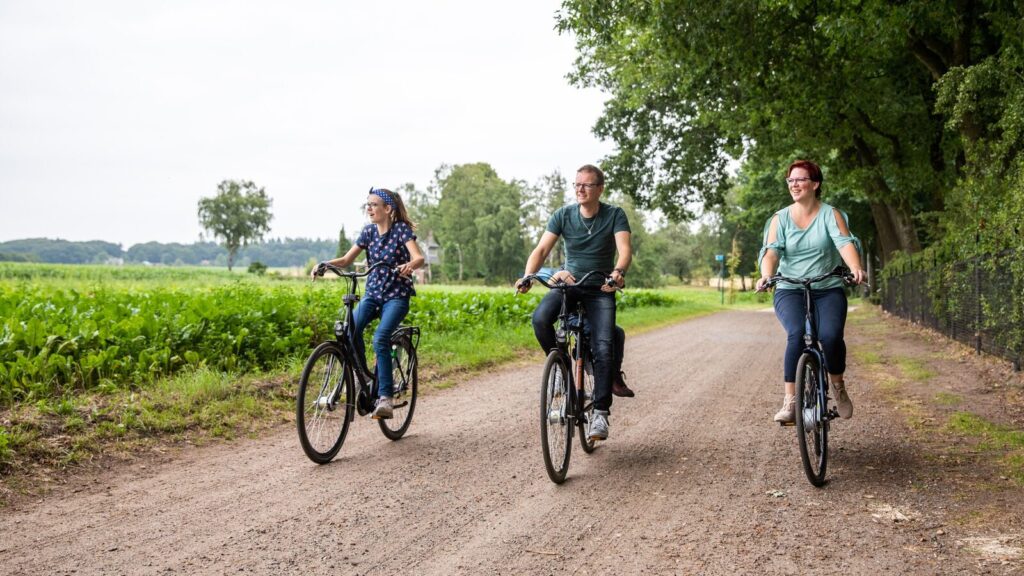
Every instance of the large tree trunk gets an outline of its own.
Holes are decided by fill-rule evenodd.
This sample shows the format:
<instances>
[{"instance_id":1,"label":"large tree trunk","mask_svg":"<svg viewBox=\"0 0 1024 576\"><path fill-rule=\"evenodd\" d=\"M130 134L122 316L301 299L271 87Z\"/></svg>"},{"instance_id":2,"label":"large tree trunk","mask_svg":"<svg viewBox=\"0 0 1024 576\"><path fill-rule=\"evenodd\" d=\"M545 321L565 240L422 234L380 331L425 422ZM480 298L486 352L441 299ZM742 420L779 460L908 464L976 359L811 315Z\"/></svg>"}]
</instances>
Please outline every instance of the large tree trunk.
<instances>
[{"instance_id":1,"label":"large tree trunk","mask_svg":"<svg viewBox=\"0 0 1024 576\"><path fill-rule=\"evenodd\" d=\"M869 169L871 174L865 183L865 194L869 202L877 233L881 263L883 268L894 252L898 250L908 253L920 251L920 245L911 213L909 199L901 198L895 203L890 200L898 197L879 173L879 158L875 149L865 140L855 134L853 138L856 162L865 168Z\"/></svg>"},{"instance_id":2,"label":"large tree trunk","mask_svg":"<svg viewBox=\"0 0 1024 576\"><path fill-rule=\"evenodd\" d=\"M876 229L881 264L883 268L896 250L910 253L920 251L920 245L917 239L914 224L908 211L892 205L871 201L870 206Z\"/></svg>"}]
</instances>

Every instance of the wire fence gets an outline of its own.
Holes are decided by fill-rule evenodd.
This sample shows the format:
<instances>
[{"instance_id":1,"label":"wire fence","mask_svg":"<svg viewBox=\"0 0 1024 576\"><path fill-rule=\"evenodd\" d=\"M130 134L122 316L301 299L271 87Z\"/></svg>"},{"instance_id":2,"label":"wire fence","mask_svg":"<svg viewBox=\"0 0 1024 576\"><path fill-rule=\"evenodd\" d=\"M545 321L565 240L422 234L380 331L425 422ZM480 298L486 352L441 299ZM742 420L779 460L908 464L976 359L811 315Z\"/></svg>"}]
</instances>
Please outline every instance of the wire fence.
<instances>
[{"instance_id":1,"label":"wire fence","mask_svg":"<svg viewBox=\"0 0 1024 576\"><path fill-rule=\"evenodd\" d=\"M901 273L883 273L881 297L883 310L939 332L975 348L977 352L985 352L1010 360L1015 370L1020 371L1024 349L1024 278L1015 277L1011 270L1020 270L1020 255L1008 250L996 255L977 257L970 260L951 263L918 260L908 262Z\"/></svg>"}]
</instances>

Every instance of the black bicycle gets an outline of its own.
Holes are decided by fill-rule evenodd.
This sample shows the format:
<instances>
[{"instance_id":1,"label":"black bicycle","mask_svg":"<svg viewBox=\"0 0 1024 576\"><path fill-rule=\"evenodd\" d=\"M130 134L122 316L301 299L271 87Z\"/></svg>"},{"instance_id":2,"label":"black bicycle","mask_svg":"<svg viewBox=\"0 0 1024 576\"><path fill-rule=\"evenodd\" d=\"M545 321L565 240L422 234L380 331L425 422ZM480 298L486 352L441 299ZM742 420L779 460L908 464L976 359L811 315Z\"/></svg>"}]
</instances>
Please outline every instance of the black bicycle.
<instances>
[{"instance_id":1,"label":"black bicycle","mask_svg":"<svg viewBox=\"0 0 1024 576\"><path fill-rule=\"evenodd\" d=\"M585 309L582 301L578 301L574 311L568 308L568 294L593 275L601 272L593 271L587 273L572 286L563 282L549 283L546 279L535 274L524 277L524 281L537 281L544 286L561 293L561 306L556 329L556 348L549 353L545 362L541 385L540 424L543 458L548 476L555 483L563 483L567 473L571 452L573 428L578 432L581 446L586 453L594 452L596 441L589 436L589 426L593 416L594 379L593 360Z\"/></svg>"},{"instance_id":2,"label":"black bicycle","mask_svg":"<svg viewBox=\"0 0 1024 576\"><path fill-rule=\"evenodd\" d=\"M805 309L804 348L797 364L795 406L795 423L802 462L806 476L813 485L819 487L824 485L828 458L829 422L839 416L834 405L830 406L830 386L827 362L816 331L816 321L811 292L812 284L831 277L840 277L848 284L853 282L854 277L846 267L838 266L830 272L811 278L789 278L777 274L771 277L762 290L772 288L780 281L801 285L805 295Z\"/></svg>"},{"instance_id":3,"label":"black bicycle","mask_svg":"<svg viewBox=\"0 0 1024 576\"><path fill-rule=\"evenodd\" d=\"M380 261L363 272L348 272L329 264L322 264L318 276L328 270L349 281L348 291L343 295L344 318L336 321L334 326L335 340L324 341L314 349L306 362L300 379L297 397L297 428L302 449L310 459L319 464L330 462L340 450L355 414L365 416L373 411L378 395L376 372L367 370L365 357L355 353L353 308L358 300L358 278L368 276L375 268L387 265ZM416 326L400 326L391 335L392 372L394 384L393 418L377 420L383 434L391 440L399 440L409 428L415 409L417 396L417 353L420 331Z\"/></svg>"}]
</instances>

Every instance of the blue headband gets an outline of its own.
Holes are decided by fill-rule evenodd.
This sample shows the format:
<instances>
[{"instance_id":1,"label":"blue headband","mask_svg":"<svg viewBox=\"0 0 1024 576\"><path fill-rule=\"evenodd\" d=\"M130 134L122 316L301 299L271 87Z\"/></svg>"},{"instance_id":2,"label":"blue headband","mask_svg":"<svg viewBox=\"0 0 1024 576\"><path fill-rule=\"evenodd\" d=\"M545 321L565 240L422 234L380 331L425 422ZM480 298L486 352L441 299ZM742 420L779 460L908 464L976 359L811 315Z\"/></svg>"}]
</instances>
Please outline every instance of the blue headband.
<instances>
[{"instance_id":1,"label":"blue headband","mask_svg":"<svg viewBox=\"0 0 1024 576\"><path fill-rule=\"evenodd\" d=\"M390 206L393 210L397 208L396 207L394 200L392 196L387 190L381 189L371 188L368 194L373 194L379 196L383 200L386 205Z\"/></svg>"}]
</instances>

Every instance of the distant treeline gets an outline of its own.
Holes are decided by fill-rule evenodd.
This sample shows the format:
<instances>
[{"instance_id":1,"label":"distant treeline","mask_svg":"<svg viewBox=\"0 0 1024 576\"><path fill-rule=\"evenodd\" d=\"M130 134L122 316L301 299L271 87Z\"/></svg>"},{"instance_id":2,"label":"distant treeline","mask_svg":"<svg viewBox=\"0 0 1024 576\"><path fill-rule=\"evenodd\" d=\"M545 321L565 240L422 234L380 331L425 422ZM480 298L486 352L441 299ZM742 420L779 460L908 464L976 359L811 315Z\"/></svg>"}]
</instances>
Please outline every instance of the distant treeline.
<instances>
[{"instance_id":1,"label":"distant treeline","mask_svg":"<svg viewBox=\"0 0 1024 576\"><path fill-rule=\"evenodd\" d=\"M134 245L125 250L118 244L101 241L76 242L58 239L36 238L0 242L0 261L10 261L77 264L136 263L146 263L168 265L204 265L227 266L227 253L224 247L212 242L199 242L191 244L148 242ZM272 267L302 266L312 258L318 261L332 258L337 254L338 240L327 240L296 238L270 239L258 245L251 245L240 250L236 264L246 266L252 262L259 262Z\"/></svg>"}]
</instances>

